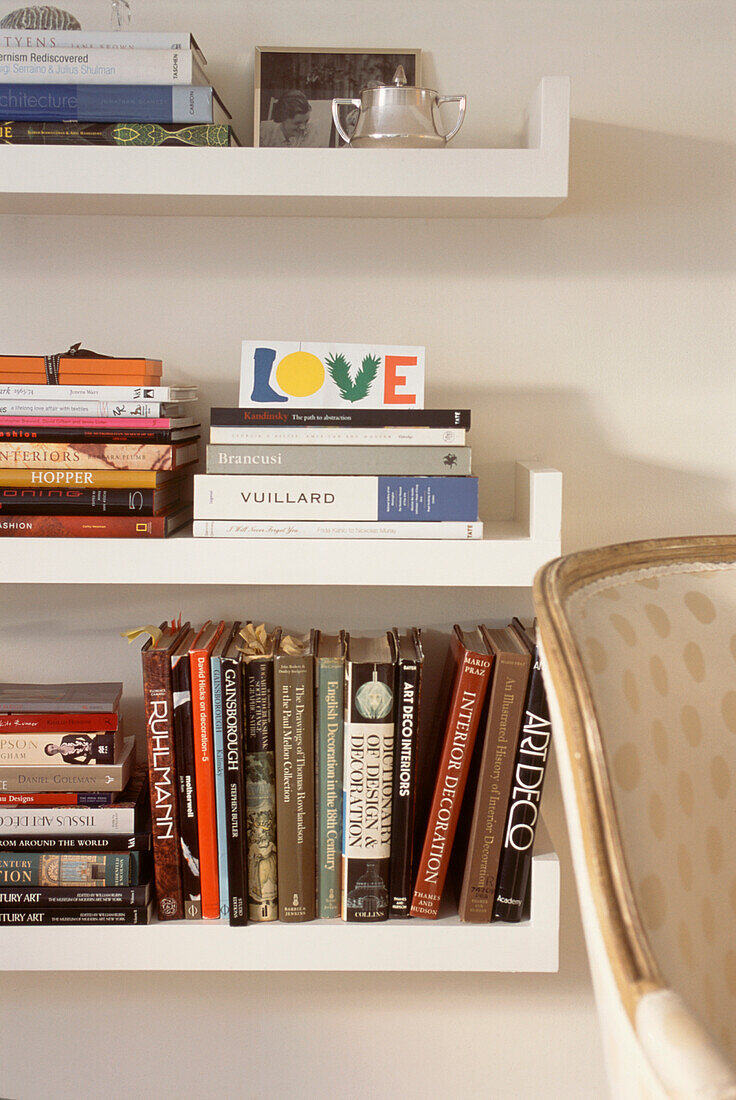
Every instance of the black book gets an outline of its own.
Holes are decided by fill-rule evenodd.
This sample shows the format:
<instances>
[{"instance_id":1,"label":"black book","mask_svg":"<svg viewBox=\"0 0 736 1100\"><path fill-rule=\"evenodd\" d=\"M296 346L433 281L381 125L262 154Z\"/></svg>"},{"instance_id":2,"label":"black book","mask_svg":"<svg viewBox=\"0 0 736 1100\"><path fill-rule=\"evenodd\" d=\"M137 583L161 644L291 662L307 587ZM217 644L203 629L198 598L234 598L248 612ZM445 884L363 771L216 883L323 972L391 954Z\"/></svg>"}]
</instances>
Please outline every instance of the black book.
<instances>
[{"instance_id":1,"label":"black book","mask_svg":"<svg viewBox=\"0 0 736 1100\"><path fill-rule=\"evenodd\" d=\"M172 655L173 726L177 775L177 789L179 813L182 879L185 915L187 919L201 919L201 888L199 858L199 847L191 691L191 669L189 657L189 651L197 633L191 628Z\"/></svg>"},{"instance_id":2,"label":"black book","mask_svg":"<svg viewBox=\"0 0 736 1100\"><path fill-rule=\"evenodd\" d=\"M239 408L218 408L211 408L210 423L212 427L335 427L370 428L409 427L445 428L470 429L470 410L428 409L357 409L349 408L327 409Z\"/></svg>"},{"instance_id":3,"label":"black book","mask_svg":"<svg viewBox=\"0 0 736 1100\"><path fill-rule=\"evenodd\" d=\"M0 487L0 513L8 513L16 515L43 515L57 513L61 515L133 515L150 516L158 514L173 503L179 503L185 483L184 479L177 479L160 488L102 489L89 489Z\"/></svg>"},{"instance_id":4,"label":"black book","mask_svg":"<svg viewBox=\"0 0 736 1100\"><path fill-rule=\"evenodd\" d=\"M395 697L396 705L391 835L390 878L390 918L405 918L409 916L413 886L414 817L416 794L416 755L420 708L423 662L424 658L419 630L413 628L408 634L401 634L394 629L394 636L397 652Z\"/></svg>"},{"instance_id":5,"label":"black book","mask_svg":"<svg viewBox=\"0 0 736 1100\"><path fill-rule=\"evenodd\" d=\"M532 664L524 707L523 723L514 763L511 796L504 829L492 919L508 922L521 922L530 880L534 839L540 811L540 804L551 742L551 727L548 704L542 674L535 628L528 628L516 617L511 625L532 656Z\"/></svg>"},{"instance_id":6,"label":"black book","mask_svg":"<svg viewBox=\"0 0 736 1100\"><path fill-rule=\"evenodd\" d=\"M238 632L241 624L236 622L233 636L220 654L220 680L224 749L225 807L229 905L229 924L236 926L247 925L245 847L244 711L242 685L243 670L239 649L240 642ZM219 654L214 650L213 658Z\"/></svg>"},{"instance_id":7,"label":"black book","mask_svg":"<svg viewBox=\"0 0 736 1100\"><path fill-rule=\"evenodd\" d=\"M5 907L0 910L0 925L14 924L19 925L99 924L136 925L151 923L153 904L139 906L127 906L116 908L103 908L74 906L66 907Z\"/></svg>"},{"instance_id":8,"label":"black book","mask_svg":"<svg viewBox=\"0 0 736 1100\"><path fill-rule=\"evenodd\" d=\"M274 656L279 640L279 630L266 636L265 653L254 651L243 655L243 694L245 705L245 777L248 914L253 922L270 922L278 919L277 850L276 815L274 698Z\"/></svg>"},{"instance_id":9,"label":"black book","mask_svg":"<svg viewBox=\"0 0 736 1100\"><path fill-rule=\"evenodd\" d=\"M115 834L80 836L49 836L44 834L34 835L0 835L0 851L23 852L110 852L151 851L152 841L150 829L149 831L129 834Z\"/></svg>"},{"instance_id":10,"label":"black book","mask_svg":"<svg viewBox=\"0 0 736 1100\"><path fill-rule=\"evenodd\" d=\"M130 906L147 906L151 899L151 885L147 884L125 887L65 886L21 886L15 887L5 886L0 888L0 908L18 907L27 908L71 907L69 906L104 908Z\"/></svg>"},{"instance_id":11,"label":"black book","mask_svg":"<svg viewBox=\"0 0 736 1100\"><path fill-rule=\"evenodd\" d=\"M23 427L0 427L0 442L34 443L32 442L123 444L129 443L152 444L169 444L199 437L199 424L180 429L128 429L60 428L47 426L27 428Z\"/></svg>"}]
</instances>

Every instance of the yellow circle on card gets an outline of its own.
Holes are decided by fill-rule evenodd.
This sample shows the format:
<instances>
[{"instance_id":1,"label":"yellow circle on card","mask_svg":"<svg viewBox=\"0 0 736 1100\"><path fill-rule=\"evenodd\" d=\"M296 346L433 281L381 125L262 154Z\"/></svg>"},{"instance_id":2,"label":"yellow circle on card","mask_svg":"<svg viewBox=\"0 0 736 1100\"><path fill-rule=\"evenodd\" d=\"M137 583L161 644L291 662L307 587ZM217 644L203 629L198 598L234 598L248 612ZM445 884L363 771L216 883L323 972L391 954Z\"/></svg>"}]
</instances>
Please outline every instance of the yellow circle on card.
<instances>
[{"instance_id":1,"label":"yellow circle on card","mask_svg":"<svg viewBox=\"0 0 736 1100\"><path fill-rule=\"evenodd\" d=\"M325 367L319 358L313 354L301 350L285 355L280 361L276 369L276 380L281 390L285 393L295 397L303 397L310 396L317 392L324 383L325 375Z\"/></svg>"}]
</instances>

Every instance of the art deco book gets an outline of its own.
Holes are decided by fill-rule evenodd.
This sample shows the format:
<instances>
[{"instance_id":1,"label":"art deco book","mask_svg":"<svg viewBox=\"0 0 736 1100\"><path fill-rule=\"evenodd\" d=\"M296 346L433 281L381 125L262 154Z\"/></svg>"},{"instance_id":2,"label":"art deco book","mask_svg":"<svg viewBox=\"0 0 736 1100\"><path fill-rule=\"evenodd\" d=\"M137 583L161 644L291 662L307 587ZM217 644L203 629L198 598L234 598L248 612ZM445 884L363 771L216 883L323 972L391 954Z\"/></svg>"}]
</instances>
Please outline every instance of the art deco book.
<instances>
[{"instance_id":1,"label":"art deco book","mask_svg":"<svg viewBox=\"0 0 736 1100\"><path fill-rule=\"evenodd\" d=\"M422 649L420 632L416 628L404 633L394 630L396 653L396 716L394 754L390 878L390 917L408 917L413 883L414 824L416 789L416 755L419 724L424 654Z\"/></svg>"}]
</instances>

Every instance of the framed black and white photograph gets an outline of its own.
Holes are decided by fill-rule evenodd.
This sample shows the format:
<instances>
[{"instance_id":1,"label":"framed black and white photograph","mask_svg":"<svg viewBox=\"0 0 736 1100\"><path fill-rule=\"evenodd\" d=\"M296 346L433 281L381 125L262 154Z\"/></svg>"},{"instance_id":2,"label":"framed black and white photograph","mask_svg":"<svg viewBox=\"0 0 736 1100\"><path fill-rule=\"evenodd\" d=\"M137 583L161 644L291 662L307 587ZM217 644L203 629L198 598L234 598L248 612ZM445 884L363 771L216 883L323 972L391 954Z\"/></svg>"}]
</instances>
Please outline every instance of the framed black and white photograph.
<instances>
[{"instance_id":1,"label":"framed black and white photograph","mask_svg":"<svg viewBox=\"0 0 736 1100\"><path fill-rule=\"evenodd\" d=\"M357 98L363 88L392 83L398 65L403 66L408 85L419 84L421 79L421 50L357 49L328 48L316 49L256 47L255 62L254 145L258 147L337 147L345 144L336 132L332 117L332 98ZM345 125L349 132L351 121L347 118Z\"/></svg>"}]
</instances>

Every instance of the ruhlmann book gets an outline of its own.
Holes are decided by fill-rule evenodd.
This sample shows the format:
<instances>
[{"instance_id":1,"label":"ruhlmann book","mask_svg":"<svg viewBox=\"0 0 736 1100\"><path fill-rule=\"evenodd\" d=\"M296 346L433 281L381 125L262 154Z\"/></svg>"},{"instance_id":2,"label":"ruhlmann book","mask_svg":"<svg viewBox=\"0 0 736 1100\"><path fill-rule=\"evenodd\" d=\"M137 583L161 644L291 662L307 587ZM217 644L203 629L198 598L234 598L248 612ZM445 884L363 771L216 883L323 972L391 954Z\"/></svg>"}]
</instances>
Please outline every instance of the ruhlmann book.
<instances>
[{"instance_id":1,"label":"ruhlmann book","mask_svg":"<svg viewBox=\"0 0 736 1100\"><path fill-rule=\"evenodd\" d=\"M395 724L390 868L390 918L405 918L409 916L413 878L414 819L416 788L416 754L419 725L423 666L424 657L419 629L414 628L404 633L394 630L394 641L396 652Z\"/></svg>"},{"instance_id":2,"label":"ruhlmann book","mask_svg":"<svg viewBox=\"0 0 736 1100\"><path fill-rule=\"evenodd\" d=\"M321 919L340 917L343 764L345 636L319 633L316 652L316 719L315 740L317 790L317 892L318 914Z\"/></svg>"},{"instance_id":3,"label":"ruhlmann book","mask_svg":"<svg viewBox=\"0 0 736 1100\"><path fill-rule=\"evenodd\" d=\"M399 522L476 521L478 517L478 479L474 477L420 477L364 476L304 477L273 475L266 476L238 475L194 475L194 514L198 520L316 520Z\"/></svg>"},{"instance_id":4,"label":"ruhlmann book","mask_svg":"<svg viewBox=\"0 0 736 1100\"><path fill-rule=\"evenodd\" d=\"M122 791L130 779L135 756L135 738L125 738L123 751L118 761L109 765L30 765L26 766L6 765L0 767L0 793L55 790L64 791Z\"/></svg>"},{"instance_id":5,"label":"ruhlmann book","mask_svg":"<svg viewBox=\"0 0 736 1100\"><path fill-rule=\"evenodd\" d=\"M201 889L194 753L189 650L196 636L196 631L190 628L182 635L171 655L173 718L179 816L183 900L186 919L201 919Z\"/></svg>"},{"instance_id":6,"label":"ruhlmann book","mask_svg":"<svg viewBox=\"0 0 736 1100\"><path fill-rule=\"evenodd\" d=\"M274 695L274 655L280 639L280 631L265 634L261 643L243 638L243 689L245 704L245 777L248 913L250 920L258 923L278 920L278 875L277 860Z\"/></svg>"},{"instance_id":7,"label":"ruhlmann book","mask_svg":"<svg viewBox=\"0 0 736 1100\"><path fill-rule=\"evenodd\" d=\"M193 536L201 538L330 538L361 539L456 540L460 541L479 540L483 537L483 521L466 523L445 521L435 522L411 522L403 521L391 523L367 522L271 521L199 520L195 519L192 526Z\"/></svg>"},{"instance_id":8,"label":"ruhlmann book","mask_svg":"<svg viewBox=\"0 0 736 1100\"><path fill-rule=\"evenodd\" d=\"M315 920L316 915L316 849L315 824L314 720L314 658L315 632L300 637L282 635L274 664L275 732L275 755L279 921L300 922Z\"/></svg>"},{"instance_id":9,"label":"ruhlmann book","mask_svg":"<svg viewBox=\"0 0 736 1100\"><path fill-rule=\"evenodd\" d=\"M174 737L171 659L182 634L190 626L180 627L163 623L160 638L149 637L142 649L143 687L152 818L154 868L159 920L183 919L184 915L180 846L178 799Z\"/></svg>"},{"instance_id":10,"label":"ruhlmann book","mask_svg":"<svg viewBox=\"0 0 736 1100\"><path fill-rule=\"evenodd\" d=\"M196 775L198 829L199 840L202 916L209 919L218 919L220 915L217 834L210 659L211 653L224 627L223 621L218 623L208 622L193 643L189 655L191 668L195 771Z\"/></svg>"},{"instance_id":11,"label":"ruhlmann book","mask_svg":"<svg viewBox=\"0 0 736 1100\"><path fill-rule=\"evenodd\" d=\"M342 918L349 922L375 922L388 920L395 715L395 654L392 634L376 637L348 636L346 666L343 792Z\"/></svg>"},{"instance_id":12,"label":"ruhlmann book","mask_svg":"<svg viewBox=\"0 0 736 1100\"><path fill-rule=\"evenodd\" d=\"M206 473L211 474L240 473L259 474L310 475L326 475L465 476L471 473L471 447L450 448L441 446L415 447L347 446L337 449L306 445L273 446L209 444L206 449Z\"/></svg>"},{"instance_id":13,"label":"ruhlmann book","mask_svg":"<svg viewBox=\"0 0 736 1100\"><path fill-rule=\"evenodd\" d=\"M530 652L532 661L520 739L515 759L511 795L504 830L492 919L513 922L521 921L530 880L534 839L539 818L539 810L551 741L551 724L535 629L525 627L517 618L511 624Z\"/></svg>"},{"instance_id":14,"label":"ruhlmann book","mask_svg":"<svg viewBox=\"0 0 736 1100\"><path fill-rule=\"evenodd\" d=\"M441 754L414 887L410 916L437 919L476 735L486 695L493 660L480 629L465 631L455 625L451 636L449 657L444 676L450 678L449 706L446 712Z\"/></svg>"},{"instance_id":15,"label":"ruhlmann book","mask_svg":"<svg viewBox=\"0 0 736 1100\"><path fill-rule=\"evenodd\" d=\"M123 84L16 84L0 83L0 118L12 121L47 121L114 122L124 119L131 122L192 123L226 123L230 116L210 86L183 85Z\"/></svg>"}]
</instances>

